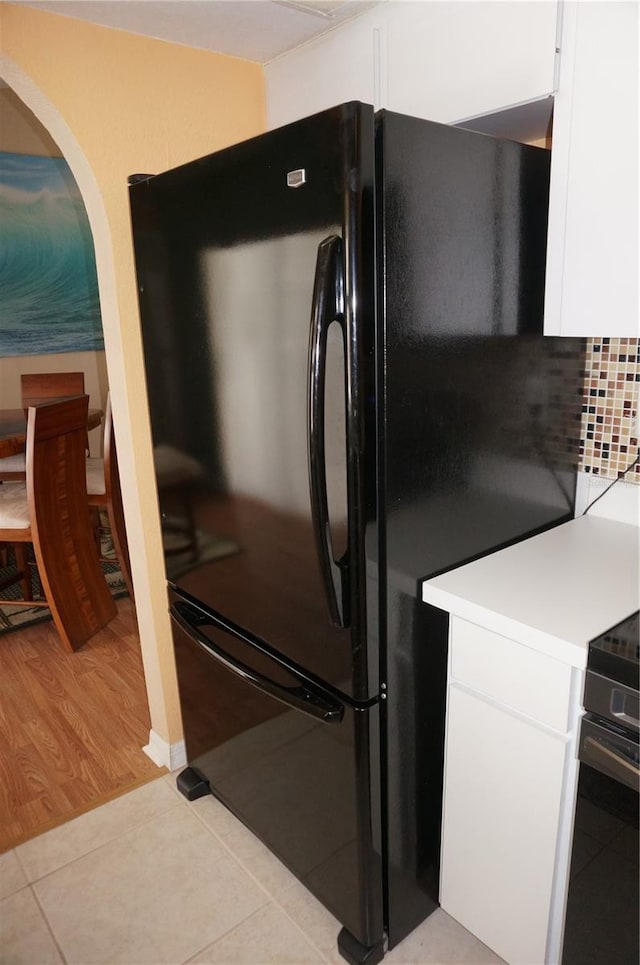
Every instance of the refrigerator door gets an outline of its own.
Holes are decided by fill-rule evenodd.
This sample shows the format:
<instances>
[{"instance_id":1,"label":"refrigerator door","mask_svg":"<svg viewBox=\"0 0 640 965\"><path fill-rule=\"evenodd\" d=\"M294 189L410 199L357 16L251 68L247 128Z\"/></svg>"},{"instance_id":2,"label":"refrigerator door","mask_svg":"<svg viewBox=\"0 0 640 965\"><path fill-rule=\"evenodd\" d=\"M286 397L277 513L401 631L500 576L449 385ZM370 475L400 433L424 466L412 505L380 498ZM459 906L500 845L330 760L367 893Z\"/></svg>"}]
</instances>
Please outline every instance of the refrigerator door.
<instances>
[{"instance_id":1,"label":"refrigerator door","mask_svg":"<svg viewBox=\"0 0 640 965\"><path fill-rule=\"evenodd\" d=\"M172 591L171 601L176 659L189 768L177 782L200 778L206 786L273 851L364 947L379 946L383 942L380 803L379 792L371 793L379 785L379 704L357 709L289 663L269 646L224 623L197 602Z\"/></svg>"},{"instance_id":2,"label":"refrigerator door","mask_svg":"<svg viewBox=\"0 0 640 965\"><path fill-rule=\"evenodd\" d=\"M373 111L360 104L346 104L131 186L131 203L149 400L169 580L351 698L364 701L379 690L376 638L367 639L364 538L375 513L375 476L364 471L369 448L366 403L373 398Z\"/></svg>"}]
</instances>

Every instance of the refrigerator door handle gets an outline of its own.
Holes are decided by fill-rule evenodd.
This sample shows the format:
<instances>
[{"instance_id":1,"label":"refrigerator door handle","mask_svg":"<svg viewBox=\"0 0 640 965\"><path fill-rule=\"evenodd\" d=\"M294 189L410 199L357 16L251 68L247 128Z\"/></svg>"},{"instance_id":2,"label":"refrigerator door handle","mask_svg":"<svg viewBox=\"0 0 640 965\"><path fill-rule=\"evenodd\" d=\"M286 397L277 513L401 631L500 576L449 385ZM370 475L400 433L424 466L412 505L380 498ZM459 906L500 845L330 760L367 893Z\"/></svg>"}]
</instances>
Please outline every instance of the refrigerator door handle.
<instances>
[{"instance_id":1,"label":"refrigerator door handle","mask_svg":"<svg viewBox=\"0 0 640 965\"><path fill-rule=\"evenodd\" d=\"M221 622L186 602L173 602L170 608L171 616L190 638L209 655L232 672L257 688L295 709L327 723L340 723L344 714L344 705L309 682L298 678L298 686L288 687L257 671L230 654L202 633L200 628L204 626L212 626L225 629ZM296 678L295 672L287 667L287 672Z\"/></svg>"},{"instance_id":2,"label":"refrigerator door handle","mask_svg":"<svg viewBox=\"0 0 640 965\"><path fill-rule=\"evenodd\" d=\"M308 453L311 511L316 545L331 623L337 627L348 627L350 622L349 607L349 571L348 548L341 560L335 560L333 553L326 484L324 416L327 336L330 325L334 322L340 324L344 333L344 295L341 239L334 235L326 238L318 245L310 328L308 374Z\"/></svg>"}]
</instances>

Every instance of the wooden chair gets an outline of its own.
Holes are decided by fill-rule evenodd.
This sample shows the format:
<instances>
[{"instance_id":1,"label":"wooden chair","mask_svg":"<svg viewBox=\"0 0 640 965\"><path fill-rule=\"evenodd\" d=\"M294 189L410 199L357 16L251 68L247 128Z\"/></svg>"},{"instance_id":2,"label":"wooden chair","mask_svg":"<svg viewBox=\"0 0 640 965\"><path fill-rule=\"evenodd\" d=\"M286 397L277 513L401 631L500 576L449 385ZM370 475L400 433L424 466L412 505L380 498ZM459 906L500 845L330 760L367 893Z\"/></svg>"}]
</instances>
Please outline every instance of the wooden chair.
<instances>
[{"instance_id":1,"label":"wooden chair","mask_svg":"<svg viewBox=\"0 0 640 965\"><path fill-rule=\"evenodd\" d=\"M127 589L133 601L134 597L130 568L130 563L122 502L110 394L107 398L104 431L103 458L87 458L87 487L89 506L99 510L104 509L107 515L115 552Z\"/></svg>"},{"instance_id":2,"label":"wooden chair","mask_svg":"<svg viewBox=\"0 0 640 965\"><path fill-rule=\"evenodd\" d=\"M26 373L21 376L21 386L22 406L25 408L46 403L54 399L80 395L84 395L84 372L56 372L54 373Z\"/></svg>"},{"instance_id":3,"label":"wooden chair","mask_svg":"<svg viewBox=\"0 0 640 965\"><path fill-rule=\"evenodd\" d=\"M65 648L76 650L114 617L117 611L98 559L90 519L86 487L85 449L88 408L88 395L28 408L26 464L26 483L8 483L0 487L0 541L11 543L20 556L25 543L32 543L45 601L18 600L28 606L48 605Z\"/></svg>"},{"instance_id":4,"label":"wooden chair","mask_svg":"<svg viewBox=\"0 0 640 965\"><path fill-rule=\"evenodd\" d=\"M32 405L38 405L56 399L84 394L84 372L55 372L53 373L24 373L21 377L21 405L25 409ZM0 481L20 481L26 479L26 464L24 452L13 456L8 456L0 460Z\"/></svg>"}]
</instances>

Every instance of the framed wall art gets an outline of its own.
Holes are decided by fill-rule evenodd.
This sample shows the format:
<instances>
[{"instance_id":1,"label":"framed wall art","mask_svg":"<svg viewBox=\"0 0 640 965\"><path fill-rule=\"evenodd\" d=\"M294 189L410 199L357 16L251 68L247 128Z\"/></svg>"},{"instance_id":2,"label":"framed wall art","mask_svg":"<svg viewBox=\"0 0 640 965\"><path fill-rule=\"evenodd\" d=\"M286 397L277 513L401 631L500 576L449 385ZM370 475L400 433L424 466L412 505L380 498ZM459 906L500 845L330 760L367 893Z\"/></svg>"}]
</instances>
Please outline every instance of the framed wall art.
<instances>
[{"instance_id":1,"label":"framed wall art","mask_svg":"<svg viewBox=\"0 0 640 965\"><path fill-rule=\"evenodd\" d=\"M0 152L0 357L102 350L104 346L93 241L85 207L79 190L65 159Z\"/></svg>"}]
</instances>

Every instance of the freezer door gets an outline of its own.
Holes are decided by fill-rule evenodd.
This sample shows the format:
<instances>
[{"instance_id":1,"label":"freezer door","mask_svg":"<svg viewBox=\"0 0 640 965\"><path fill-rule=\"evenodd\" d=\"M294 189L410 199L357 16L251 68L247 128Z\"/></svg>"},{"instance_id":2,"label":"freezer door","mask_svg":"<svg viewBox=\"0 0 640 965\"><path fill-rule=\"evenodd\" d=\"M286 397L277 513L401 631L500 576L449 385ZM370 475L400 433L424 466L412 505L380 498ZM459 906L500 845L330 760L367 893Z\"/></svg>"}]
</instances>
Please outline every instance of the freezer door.
<instances>
[{"instance_id":1,"label":"freezer door","mask_svg":"<svg viewBox=\"0 0 640 965\"><path fill-rule=\"evenodd\" d=\"M369 644L365 619L367 603L363 545L367 526L375 533L375 476L368 465L373 414L373 113L370 107L350 103L131 186L131 202L148 391L168 578L354 699L366 699L378 690L378 661L374 638Z\"/></svg>"},{"instance_id":2,"label":"freezer door","mask_svg":"<svg viewBox=\"0 0 640 965\"><path fill-rule=\"evenodd\" d=\"M209 783L213 793L271 849L363 946L380 945L383 939L379 789L379 705L356 709L303 674L261 641L249 639L194 601L172 593L175 650L187 753L191 771Z\"/></svg>"}]
</instances>

